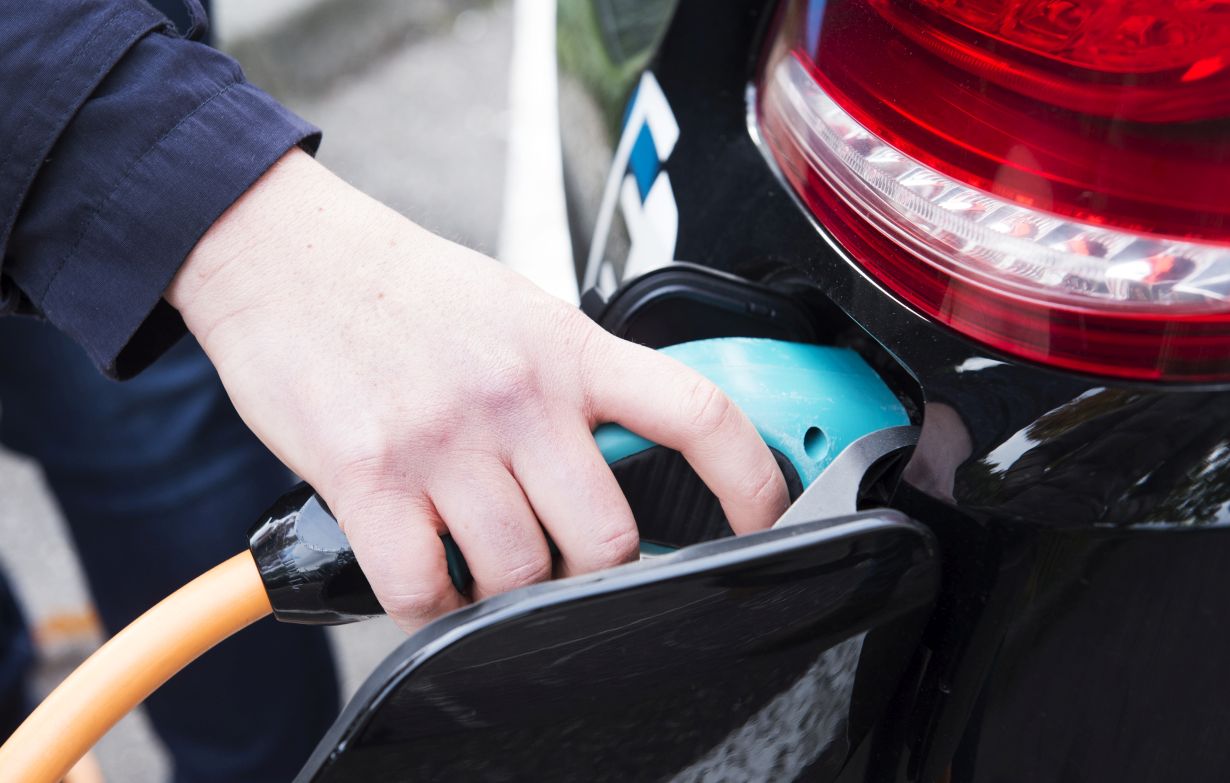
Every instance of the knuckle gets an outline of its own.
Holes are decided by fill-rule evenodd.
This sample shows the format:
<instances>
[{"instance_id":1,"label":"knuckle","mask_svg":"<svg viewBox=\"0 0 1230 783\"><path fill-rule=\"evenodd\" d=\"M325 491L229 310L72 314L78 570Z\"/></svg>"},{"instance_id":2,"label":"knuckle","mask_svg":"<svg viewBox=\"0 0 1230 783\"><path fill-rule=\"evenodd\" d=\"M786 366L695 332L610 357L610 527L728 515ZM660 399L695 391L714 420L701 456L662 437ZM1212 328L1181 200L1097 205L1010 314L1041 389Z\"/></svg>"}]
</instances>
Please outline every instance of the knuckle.
<instances>
[{"instance_id":1,"label":"knuckle","mask_svg":"<svg viewBox=\"0 0 1230 783\"><path fill-rule=\"evenodd\" d=\"M380 448L368 448L363 455L356 455L343 461L336 472L335 477L349 486L367 487L378 486L386 481L398 471L392 451Z\"/></svg>"},{"instance_id":2,"label":"knuckle","mask_svg":"<svg viewBox=\"0 0 1230 783\"><path fill-rule=\"evenodd\" d=\"M461 413L447 403L432 405L421 405L408 420L399 422L397 426L402 439L386 445L398 450L413 449L420 453L435 448L449 445L452 441L462 417Z\"/></svg>"},{"instance_id":3,"label":"knuckle","mask_svg":"<svg viewBox=\"0 0 1230 783\"><path fill-rule=\"evenodd\" d=\"M497 579L497 590L502 591L507 591L549 580L552 575L552 563L549 553L545 551L535 553L523 559L505 570L503 574Z\"/></svg>"},{"instance_id":4,"label":"knuckle","mask_svg":"<svg viewBox=\"0 0 1230 783\"><path fill-rule=\"evenodd\" d=\"M529 362L519 358L502 362L480 375L476 381L472 394L473 402L486 412L498 414L520 409L541 398L542 391L540 382Z\"/></svg>"},{"instance_id":5,"label":"knuckle","mask_svg":"<svg viewBox=\"0 0 1230 783\"><path fill-rule=\"evenodd\" d=\"M429 620L443 613L453 605L453 587L446 572L437 577L412 585L406 585L399 589L383 592L378 595L381 604L390 616L401 622L415 623Z\"/></svg>"},{"instance_id":6,"label":"knuckle","mask_svg":"<svg viewBox=\"0 0 1230 783\"><path fill-rule=\"evenodd\" d=\"M355 455L342 460L330 478L330 494L338 498L340 503L350 507L352 511L361 513L366 506L379 503L386 494L397 489L404 484L405 472L404 463L393 449L368 448L360 455Z\"/></svg>"},{"instance_id":7,"label":"knuckle","mask_svg":"<svg viewBox=\"0 0 1230 783\"><path fill-rule=\"evenodd\" d=\"M376 490L389 485L403 483L414 474L423 472L413 470L428 461L423 457L438 453L451 445L455 438L461 417L457 412L441 410L439 406L424 405L411 417L397 417L375 423L355 422L345 444L333 449L331 461L336 467L331 478L340 483L366 490Z\"/></svg>"},{"instance_id":8,"label":"knuckle","mask_svg":"<svg viewBox=\"0 0 1230 783\"><path fill-rule=\"evenodd\" d=\"M735 409L731 400L713 383L704 377L694 381L685 399L687 413L685 419L695 433L703 437L714 434L722 430L730 421Z\"/></svg>"},{"instance_id":9,"label":"knuckle","mask_svg":"<svg viewBox=\"0 0 1230 783\"><path fill-rule=\"evenodd\" d=\"M639 534L635 527L622 527L606 536L594 545L589 551L585 563L587 570L591 570L609 567L628 562L635 558L639 550Z\"/></svg>"},{"instance_id":10,"label":"knuckle","mask_svg":"<svg viewBox=\"0 0 1230 783\"><path fill-rule=\"evenodd\" d=\"M779 469L775 462L765 461L745 475L741 486L742 498L756 506L765 505L778 502L781 489L784 485Z\"/></svg>"}]
</instances>

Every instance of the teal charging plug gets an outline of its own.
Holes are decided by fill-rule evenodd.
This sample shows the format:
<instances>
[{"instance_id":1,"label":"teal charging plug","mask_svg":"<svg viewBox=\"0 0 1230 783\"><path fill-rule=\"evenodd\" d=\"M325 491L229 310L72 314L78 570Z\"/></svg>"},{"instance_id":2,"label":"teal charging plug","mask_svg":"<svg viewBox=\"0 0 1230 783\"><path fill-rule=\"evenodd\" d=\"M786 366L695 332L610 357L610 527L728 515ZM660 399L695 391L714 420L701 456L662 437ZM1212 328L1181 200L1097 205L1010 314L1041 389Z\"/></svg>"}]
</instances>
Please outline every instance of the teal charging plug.
<instances>
[{"instance_id":1,"label":"teal charging plug","mask_svg":"<svg viewBox=\"0 0 1230 783\"><path fill-rule=\"evenodd\" d=\"M788 461L803 488L809 485L840 451L857 439L876 430L909 424L909 419L899 400L864 360L850 349L755 338L716 338L664 347L661 352L682 362L713 381L747 414L769 447ZM615 424L604 424L595 429L595 439L608 464L613 464L657 445Z\"/></svg>"},{"instance_id":2,"label":"teal charging plug","mask_svg":"<svg viewBox=\"0 0 1230 783\"><path fill-rule=\"evenodd\" d=\"M905 410L884 382L858 354L849 349L756 338L717 338L668 346L661 351L691 367L717 384L750 418L781 466L793 498L812 483L845 447L873 431L910 424ZM382 612L346 540L323 502L308 485L301 485L280 499L250 531L250 546L277 617L284 621L311 624L339 624ZM596 428L594 439L627 497L641 535L643 553L651 554L731 534L718 502L677 452L669 450L612 423ZM471 577L460 550L447 534L443 538L452 581L459 590L467 590Z\"/></svg>"}]
</instances>

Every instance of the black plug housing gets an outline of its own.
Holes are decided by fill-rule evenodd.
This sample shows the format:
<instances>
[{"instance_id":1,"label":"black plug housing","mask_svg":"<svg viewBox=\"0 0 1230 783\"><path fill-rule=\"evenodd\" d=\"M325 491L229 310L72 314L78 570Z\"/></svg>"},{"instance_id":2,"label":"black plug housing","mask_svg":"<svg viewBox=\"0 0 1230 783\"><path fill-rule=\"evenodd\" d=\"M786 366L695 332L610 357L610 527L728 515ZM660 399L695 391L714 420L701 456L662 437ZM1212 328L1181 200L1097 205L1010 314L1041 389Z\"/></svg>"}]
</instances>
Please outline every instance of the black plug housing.
<instances>
[{"instance_id":1,"label":"black plug housing","mask_svg":"<svg viewBox=\"0 0 1230 783\"><path fill-rule=\"evenodd\" d=\"M358 621L384 613L358 563L350 544L322 498L306 483L301 483L278 500L249 531L249 549L256 563L276 618L283 622L312 625L337 625ZM443 538L451 578L459 591L467 590L471 577L460 552L449 536Z\"/></svg>"},{"instance_id":2,"label":"black plug housing","mask_svg":"<svg viewBox=\"0 0 1230 783\"><path fill-rule=\"evenodd\" d=\"M384 613L360 567L347 539L326 505L309 485L301 483L278 500L249 531L249 548L255 560L276 618L283 622L313 625L333 625L353 622Z\"/></svg>"}]
</instances>

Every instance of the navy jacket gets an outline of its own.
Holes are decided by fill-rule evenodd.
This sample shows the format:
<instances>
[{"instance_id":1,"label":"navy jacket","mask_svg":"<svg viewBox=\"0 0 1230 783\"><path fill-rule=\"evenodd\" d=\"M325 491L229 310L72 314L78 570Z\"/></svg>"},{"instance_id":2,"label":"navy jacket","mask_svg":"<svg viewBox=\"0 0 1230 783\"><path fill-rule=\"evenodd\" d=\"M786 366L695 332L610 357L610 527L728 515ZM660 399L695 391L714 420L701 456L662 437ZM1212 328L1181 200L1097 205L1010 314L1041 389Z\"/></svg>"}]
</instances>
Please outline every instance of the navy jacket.
<instances>
[{"instance_id":1,"label":"navy jacket","mask_svg":"<svg viewBox=\"0 0 1230 783\"><path fill-rule=\"evenodd\" d=\"M164 16L140 0L0 0L0 271L0 313L39 313L77 341L104 372L122 378L138 372L184 333L183 323L161 295L200 236L263 172L296 143L314 153L320 132L247 82L235 61L203 44L178 35Z\"/></svg>"}]
</instances>

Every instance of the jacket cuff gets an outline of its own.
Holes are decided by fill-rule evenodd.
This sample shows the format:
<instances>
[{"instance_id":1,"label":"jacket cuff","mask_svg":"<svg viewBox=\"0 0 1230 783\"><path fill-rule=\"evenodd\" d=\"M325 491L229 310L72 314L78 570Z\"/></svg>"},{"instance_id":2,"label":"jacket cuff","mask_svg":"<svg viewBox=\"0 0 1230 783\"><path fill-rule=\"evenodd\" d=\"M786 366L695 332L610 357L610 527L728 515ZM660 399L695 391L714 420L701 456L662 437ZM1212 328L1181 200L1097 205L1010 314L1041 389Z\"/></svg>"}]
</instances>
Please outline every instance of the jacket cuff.
<instances>
[{"instance_id":1,"label":"jacket cuff","mask_svg":"<svg viewBox=\"0 0 1230 783\"><path fill-rule=\"evenodd\" d=\"M139 209L126 208L104 220L93 220L46 289L39 306L44 315L83 346L93 361L108 375L121 379L137 374L184 334L185 328L177 312L161 297L199 237L269 168L296 144L314 154L320 139L319 131L249 84L237 80L204 101L140 157L108 200L117 205L140 205Z\"/></svg>"},{"instance_id":2,"label":"jacket cuff","mask_svg":"<svg viewBox=\"0 0 1230 783\"><path fill-rule=\"evenodd\" d=\"M0 153L0 249L4 249L25 197L54 144L77 111L131 47L153 30L167 27L166 18L145 3L109 3L104 0L86 0L80 3L47 4L36 12L43 24L28 25L29 10L16 20L14 34L0 37L6 50L0 58L6 85L5 105L0 106L0 126L6 130L4 148ZM72 55L62 59L47 53ZM7 25L11 9L5 8Z\"/></svg>"}]
</instances>

